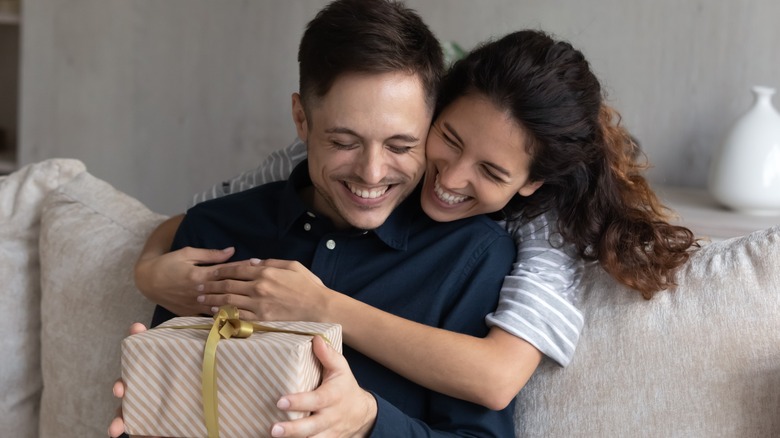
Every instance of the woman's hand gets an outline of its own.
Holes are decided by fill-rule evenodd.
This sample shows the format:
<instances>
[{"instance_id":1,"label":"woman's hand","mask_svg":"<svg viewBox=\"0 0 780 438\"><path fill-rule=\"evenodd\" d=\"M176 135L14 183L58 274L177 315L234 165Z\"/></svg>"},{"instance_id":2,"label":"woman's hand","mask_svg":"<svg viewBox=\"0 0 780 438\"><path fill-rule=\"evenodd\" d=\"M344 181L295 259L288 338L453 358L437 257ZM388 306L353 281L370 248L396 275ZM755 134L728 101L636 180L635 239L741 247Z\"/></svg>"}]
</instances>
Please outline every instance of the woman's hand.
<instances>
[{"instance_id":1,"label":"woman's hand","mask_svg":"<svg viewBox=\"0 0 780 438\"><path fill-rule=\"evenodd\" d=\"M205 283L201 294L197 299L204 307L211 308L212 313L221 306L228 304L236 306L240 312L240 318L248 320L283 320L330 321L328 314L330 300L338 293L327 288L320 279L297 261L250 259L248 263L234 263L213 267L212 280Z\"/></svg>"},{"instance_id":2,"label":"woman's hand","mask_svg":"<svg viewBox=\"0 0 780 438\"><path fill-rule=\"evenodd\" d=\"M321 385L315 391L288 395L281 398L277 405L281 410L311 412L312 415L293 421L275 424L271 430L271 437L315 437L319 438L342 437L364 437L369 435L377 416L377 405L374 397L358 385L345 358L331 347L318 335L312 340L314 353L323 365L323 377Z\"/></svg>"},{"instance_id":3,"label":"woman's hand","mask_svg":"<svg viewBox=\"0 0 780 438\"><path fill-rule=\"evenodd\" d=\"M234 252L233 247L220 250L211 250L187 247L168 253L150 255L145 253L139 259L135 267L135 279L136 285L143 295L151 301L164 307L179 316L191 316L210 312L209 307L198 303L196 297L203 292L198 291L209 280L213 280L212 274L216 266L201 266L224 262L230 258Z\"/></svg>"},{"instance_id":4,"label":"woman's hand","mask_svg":"<svg viewBox=\"0 0 780 438\"><path fill-rule=\"evenodd\" d=\"M213 272L213 267L203 266L222 263L230 259L234 253L234 249L211 250L192 248L185 248L169 253L175 234L183 219L184 215L177 215L169 218L158 225L148 238L135 266L135 282L137 287L147 299L181 316L188 316L209 313L209 308L199 305L196 300L199 286L209 279L209 274Z\"/></svg>"}]
</instances>

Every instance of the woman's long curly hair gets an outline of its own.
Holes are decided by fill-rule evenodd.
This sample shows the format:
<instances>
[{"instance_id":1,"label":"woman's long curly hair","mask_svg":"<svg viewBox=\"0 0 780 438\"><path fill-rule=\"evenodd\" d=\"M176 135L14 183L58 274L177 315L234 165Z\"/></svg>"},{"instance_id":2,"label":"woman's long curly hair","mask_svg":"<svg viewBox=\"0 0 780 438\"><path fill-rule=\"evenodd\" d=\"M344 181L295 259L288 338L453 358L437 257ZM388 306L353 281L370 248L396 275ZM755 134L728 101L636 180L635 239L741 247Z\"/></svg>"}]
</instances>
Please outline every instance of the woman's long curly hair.
<instances>
[{"instance_id":1,"label":"woman's long curly hair","mask_svg":"<svg viewBox=\"0 0 780 438\"><path fill-rule=\"evenodd\" d=\"M482 45L454 64L444 79L437 105L437 113L458 98L469 93L482 94L511 115L524 130L527 151L532 157L529 179L545 183L530 197L515 196L500 213L501 217L515 219L532 218L552 209L557 212L560 231L564 238L575 245L580 255L587 260L596 260L618 281L640 292L648 300L655 292L675 286L674 273L685 263L698 243L690 229L668 223L667 208L662 206L643 175L647 165L635 141L620 124L620 116L605 103L600 84L582 53L566 42L555 40L541 31L523 30Z\"/></svg>"}]
</instances>

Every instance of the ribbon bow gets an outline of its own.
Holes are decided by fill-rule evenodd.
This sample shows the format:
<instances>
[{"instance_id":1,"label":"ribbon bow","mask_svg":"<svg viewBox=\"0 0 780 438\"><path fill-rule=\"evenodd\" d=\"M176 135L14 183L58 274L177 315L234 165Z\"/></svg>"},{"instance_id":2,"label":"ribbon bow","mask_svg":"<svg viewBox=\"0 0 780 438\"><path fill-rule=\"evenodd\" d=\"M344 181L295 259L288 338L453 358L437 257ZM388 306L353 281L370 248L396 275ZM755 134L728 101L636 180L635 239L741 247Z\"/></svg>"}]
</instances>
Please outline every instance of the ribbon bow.
<instances>
[{"instance_id":1,"label":"ribbon bow","mask_svg":"<svg viewBox=\"0 0 780 438\"><path fill-rule=\"evenodd\" d=\"M296 331L276 328L241 320L239 316L239 311L235 306L226 305L219 308L218 313L214 315L214 321L212 325L206 324L182 326L168 326L159 328L192 329L205 329L210 330L205 344L201 377L202 381L202 391L205 422L209 438L219 438L216 360L216 353L218 344L221 339L240 338L247 338L256 332L273 332L311 336L321 336L326 342L331 343L326 337L319 333Z\"/></svg>"},{"instance_id":2,"label":"ribbon bow","mask_svg":"<svg viewBox=\"0 0 780 438\"><path fill-rule=\"evenodd\" d=\"M216 352L219 340L233 337L242 338L247 338L254 333L254 327L252 323L240 320L238 309L234 306L222 306L214 317L214 322L211 327L205 346L202 373L202 391L205 421L209 438L219 438L216 363Z\"/></svg>"}]
</instances>

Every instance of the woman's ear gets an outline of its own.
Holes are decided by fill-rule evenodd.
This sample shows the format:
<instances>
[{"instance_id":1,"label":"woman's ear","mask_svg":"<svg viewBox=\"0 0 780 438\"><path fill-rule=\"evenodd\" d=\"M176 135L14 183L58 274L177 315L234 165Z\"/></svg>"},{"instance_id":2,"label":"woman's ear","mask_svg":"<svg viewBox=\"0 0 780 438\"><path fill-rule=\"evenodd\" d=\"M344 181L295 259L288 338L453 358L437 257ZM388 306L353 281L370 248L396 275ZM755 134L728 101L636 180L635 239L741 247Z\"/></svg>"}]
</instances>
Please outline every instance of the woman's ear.
<instances>
[{"instance_id":1,"label":"woman's ear","mask_svg":"<svg viewBox=\"0 0 780 438\"><path fill-rule=\"evenodd\" d=\"M307 142L308 130L308 122L301 98L300 93L292 93L292 116L295 124L298 137L300 139L305 143Z\"/></svg>"},{"instance_id":2,"label":"woman's ear","mask_svg":"<svg viewBox=\"0 0 780 438\"><path fill-rule=\"evenodd\" d=\"M543 185L543 181L529 181L518 190L518 194L521 196L527 197L532 195L538 189Z\"/></svg>"}]
</instances>

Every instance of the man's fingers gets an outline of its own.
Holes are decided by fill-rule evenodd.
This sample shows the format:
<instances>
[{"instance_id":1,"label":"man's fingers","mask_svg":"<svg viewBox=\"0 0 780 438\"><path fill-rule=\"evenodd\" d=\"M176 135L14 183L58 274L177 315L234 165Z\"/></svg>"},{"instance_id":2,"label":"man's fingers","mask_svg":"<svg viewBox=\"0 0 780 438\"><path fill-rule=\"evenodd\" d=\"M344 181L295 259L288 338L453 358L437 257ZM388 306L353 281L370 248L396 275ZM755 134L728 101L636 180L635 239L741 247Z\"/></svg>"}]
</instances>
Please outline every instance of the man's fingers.
<instances>
[{"instance_id":1,"label":"man's fingers","mask_svg":"<svg viewBox=\"0 0 780 438\"><path fill-rule=\"evenodd\" d=\"M331 374L344 371L349 372L349 366L345 358L330 346L324 338L320 336L316 336L312 339L313 351L315 355L323 365L323 373L326 379L329 373Z\"/></svg>"},{"instance_id":2,"label":"man's fingers","mask_svg":"<svg viewBox=\"0 0 780 438\"><path fill-rule=\"evenodd\" d=\"M331 405L339 394L331 394L327 386L321 386L313 391L287 395L281 398L277 404L280 409L287 411L312 412L319 411ZM349 372L348 365L345 359L328 345L326 341L320 336L314 336L312 342L315 355L323 365L323 379L327 379L331 375L339 373L345 369Z\"/></svg>"},{"instance_id":3,"label":"man's fingers","mask_svg":"<svg viewBox=\"0 0 780 438\"><path fill-rule=\"evenodd\" d=\"M322 424L322 418L316 414L294 421L275 424L271 430L271 436L275 438L278 437L288 437L302 438L314 436L328 429L329 425Z\"/></svg>"},{"instance_id":4,"label":"man's fingers","mask_svg":"<svg viewBox=\"0 0 780 438\"><path fill-rule=\"evenodd\" d=\"M125 386L122 379L117 379L114 384L112 390L114 396L120 399L124 397L125 390Z\"/></svg>"},{"instance_id":5,"label":"man's fingers","mask_svg":"<svg viewBox=\"0 0 780 438\"><path fill-rule=\"evenodd\" d=\"M118 437L124 433L124 423L122 417L122 412L121 407L116 409L115 418L111 422L108 429L108 433L110 437Z\"/></svg>"},{"instance_id":6,"label":"man's fingers","mask_svg":"<svg viewBox=\"0 0 780 438\"><path fill-rule=\"evenodd\" d=\"M281 398L277 403L277 407L284 411L293 412L314 412L319 411L331 405L331 401L332 397L319 388L312 391L286 395Z\"/></svg>"},{"instance_id":7,"label":"man's fingers","mask_svg":"<svg viewBox=\"0 0 780 438\"><path fill-rule=\"evenodd\" d=\"M130 335L134 335L143 332L147 330L146 326L140 323L136 322L131 325L129 331Z\"/></svg>"}]
</instances>

